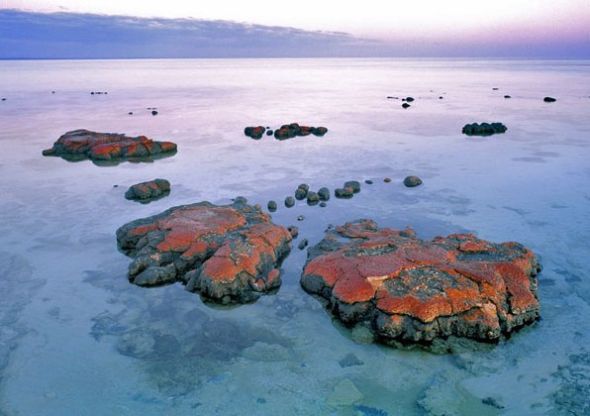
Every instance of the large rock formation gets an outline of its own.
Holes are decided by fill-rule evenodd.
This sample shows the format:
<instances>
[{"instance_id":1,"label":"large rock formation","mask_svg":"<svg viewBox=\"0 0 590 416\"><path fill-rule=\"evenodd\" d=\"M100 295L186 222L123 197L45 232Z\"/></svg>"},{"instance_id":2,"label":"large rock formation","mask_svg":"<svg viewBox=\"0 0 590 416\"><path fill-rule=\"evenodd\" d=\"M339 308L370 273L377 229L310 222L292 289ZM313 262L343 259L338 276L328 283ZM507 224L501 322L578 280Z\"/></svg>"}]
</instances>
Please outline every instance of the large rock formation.
<instances>
[{"instance_id":1,"label":"large rock formation","mask_svg":"<svg viewBox=\"0 0 590 416\"><path fill-rule=\"evenodd\" d=\"M288 230L271 222L270 217L258 208L248 205L242 198L230 205L218 206L205 202L171 208L157 215L128 223L117 230L118 246L124 253L134 258L129 267L129 278L132 283L142 286L153 286L179 281L187 285L187 290L200 292L204 297L223 304L252 302L263 293L278 288L281 284L279 266L290 250L291 235Z\"/></svg>"},{"instance_id":2,"label":"large rock formation","mask_svg":"<svg viewBox=\"0 0 590 416\"><path fill-rule=\"evenodd\" d=\"M148 203L155 200L162 198L170 193L170 182L164 179L156 179L154 180L140 183L133 185L126 191L125 196L126 199L133 200L144 203Z\"/></svg>"},{"instance_id":3,"label":"large rock formation","mask_svg":"<svg viewBox=\"0 0 590 416\"><path fill-rule=\"evenodd\" d=\"M68 132L61 136L54 144L52 148L43 151L43 156L59 156L67 160L77 160L90 159L97 162L108 162L128 159L141 160L170 155L176 152L177 148L175 143L165 141L161 142L152 140L144 136L133 137L112 133L99 133L81 129Z\"/></svg>"},{"instance_id":4,"label":"large rock formation","mask_svg":"<svg viewBox=\"0 0 590 416\"><path fill-rule=\"evenodd\" d=\"M521 326L535 321L539 316L539 305L536 293L537 285L536 275L541 270L534 254L523 246L513 242L497 244L478 239L473 234L455 234L426 241L417 238L412 230L381 229L371 220L360 220L328 231L326 237L316 246L311 249L301 280L304 290L325 299L329 307L338 318L348 325L360 324L372 330L377 339L385 343L426 342L451 336L493 341Z\"/></svg>"}]
</instances>

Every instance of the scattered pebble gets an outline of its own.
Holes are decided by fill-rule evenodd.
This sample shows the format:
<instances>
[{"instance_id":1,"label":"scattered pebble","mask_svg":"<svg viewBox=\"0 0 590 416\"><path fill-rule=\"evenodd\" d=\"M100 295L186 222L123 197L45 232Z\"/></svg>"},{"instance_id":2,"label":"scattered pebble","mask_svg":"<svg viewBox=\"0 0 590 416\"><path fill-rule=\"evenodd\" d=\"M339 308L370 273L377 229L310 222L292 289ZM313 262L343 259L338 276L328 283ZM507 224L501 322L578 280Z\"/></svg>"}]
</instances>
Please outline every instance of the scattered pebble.
<instances>
[{"instance_id":1,"label":"scattered pebble","mask_svg":"<svg viewBox=\"0 0 590 416\"><path fill-rule=\"evenodd\" d=\"M266 131L266 135L268 136L272 136L274 132L272 131L274 130L269 129Z\"/></svg>"},{"instance_id":2,"label":"scattered pebble","mask_svg":"<svg viewBox=\"0 0 590 416\"><path fill-rule=\"evenodd\" d=\"M290 197L286 197L284 203L285 207L290 208L294 206L295 204L295 199L293 197L289 196Z\"/></svg>"},{"instance_id":3,"label":"scattered pebble","mask_svg":"<svg viewBox=\"0 0 590 416\"><path fill-rule=\"evenodd\" d=\"M327 206L327 203L322 201L323 202L320 202L319 206L323 208Z\"/></svg>"},{"instance_id":4,"label":"scattered pebble","mask_svg":"<svg viewBox=\"0 0 590 416\"><path fill-rule=\"evenodd\" d=\"M306 218L302 215L301 215L297 217L297 221L302 221Z\"/></svg>"},{"instance_id":5,"label":"scattered pebble","mask_svg":"<svg viewBox=\"0 0 590 416\"><path fill-rule=\"evenodd\" d=\"M506 99L510 99L512 97L509 95L504 95L505 100Z\"/></svg>"},{"instance_id":6,"label":"scattered pebble","mask_svg":"<svg viewBox=\"0 0 590 416\"><path fill-rule=\"evenodd\" d=\"M274 201L272 200L268 202L267 206L269 211L271 212L275 212L277 209L277 203Z\"/></svg>"},{"instance_id":7,"label":"scattered pebble","mask_svg":"<svg viewBox=\"0 0 590 416\"><path fill-rule=\"evenodd\" d=\"M128 115L133 115L133 112L128 112Z\"/></svg>"},{"instance_id":8,"label":"scattered pebble","mask_svg":"<svg viewBox=\"0 0 590 416\"><path fill-rule=\"evenodd\" d=\"M407 103L403 103L402 106L402 108L406 109L410 107L411 107L411 105Z\"/></svg>"},{"instance_id":9,"label":"scattered pebble","mask_svg":"<svg viewBox=\"0 0 590 416\"><path fill-rule=\"evenodd\" d=\"M493 87L492 90L499 90L499 88L497 87Z\"/></svg>"},{"instance_id":10,"label":"scattered pebble","mask_svg":"<svg viewBox=\"0 0 590 416\"><path fill-rule=\"evenodd\" d=\"M420 185L423 183L421 179L419 177L415 176L407 176L404 180L404 185L407 187L415 187Z\"/></svg>"},{"instance_id":11,"label":"scattered pebble","mask_svg":"<svg viewBox=\"0 0 590 416\"><path fill-rule=\"evenodd\" d=\"M151 113L154 117L155 116L158 114L158 111L154 110L152 110Z\"/></svg>"},{"instance_id":12,"label":"scattered pebble","mask_svg":"<svg viewBox=\"0 0 590 416\"><path fill-rule=\"evenodd\" d=\"M316 192L310 191L307 194L307 203L310 205L316 205L320 201L320 197L319 196Z\"/></svg>"},{"instance_id":13,"label":"scattered pebble","mask_svg":"<svg viewBox=\"0 0 590 416\"><path fill-rule=\"evenodd\" d=\"M319 189L317 193L321 201L328 201L330 198L330 192L328 188L327 187L323 187Z\"/></svg>"},{"instance_id":14,"label":"scattered pebble","mask_svg":"<svg viewBox=\"0 0 590 416\"><path fill-rule=\"evenodd\" d=\"M555 98L551 97L544 97L543 101L549 103L555 102L556 100Z\"/></svg>"},{"instance_id":15,"label":"scattered pebble","mask_svg":"<svg viewBox=\"0 0 590 416\"><path fill-rule=\"evenodd\" d=\"M342 199L343 198L352 198L354 193L353 189L349 187L347 188L337 188L335 191L335 197L338 198Z\"/></svg>"},{"instance_id":16,"label":"scattered pebble","mask_svg":"<svg viewBox=\"0 0 590 416\"><path fill-rule=\"evenodd\" d=\"M406 98L401 100L408 102L413 102L414 100L414 98L412 97L406 97Z\"/></svg>"},{"instance_id":17,"label":"scattered pebble","mask_svg":"<svg viewBox=\"0 0 590 416\"><path fill-rule=\"evenodd\" d=\"M384 182L386 183L390 183L392 181L391 178L387 177L385 179L384 177Z\"/></svg>"},{"instance_id":18,"label":"scattered pebble","mask_svg":"<svg viewBox=\"0 0 590 416\"><path fill-rule=\"evenodd\" d=\"M308 244L308 240L307 239L302 239L298 245L298 247L301 251L302 250L306 248Z\"/></svg>"},{"instance_id":19,"label":"scattered pebble","mask_svg":"<svg viewBox=\"0 0 590 416\"><path fill-rule=\"evenodd\" d=\"M361 188L361 186L359 182L357 181L348 181L344 183L344 188L352 188L353 192L356 193L360 192Z\"/></svg>"},{"instance_id":20,"label":"scattered pebble","mask_svg":"<svg viewBox=\"0 0 590 416\"><path fill-rule=\"evenodd\" d=\"M365 180L365 183L370 185L374 183L373 182L372 180Z\"/></svg>"}]
</instances>

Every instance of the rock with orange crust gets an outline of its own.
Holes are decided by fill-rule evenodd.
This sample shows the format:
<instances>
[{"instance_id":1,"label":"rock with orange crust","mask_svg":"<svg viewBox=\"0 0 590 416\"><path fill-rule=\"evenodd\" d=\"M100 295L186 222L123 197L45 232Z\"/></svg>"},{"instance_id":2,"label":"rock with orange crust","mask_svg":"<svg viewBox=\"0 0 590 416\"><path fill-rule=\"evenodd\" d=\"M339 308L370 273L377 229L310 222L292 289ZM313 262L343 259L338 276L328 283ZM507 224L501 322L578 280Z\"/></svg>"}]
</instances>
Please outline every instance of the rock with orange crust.
<instances>
[{"instance_id":1,"label":"rock with orange crust","mask_svg":"<svg viewBox=\"0 0 590 416\"><path fill-rule=\"evenodd\" d=\"M280 264L289 252L292 237L287 229L272 223L270 217L258 208L249 205L241 198L230 205L219 206L206 202L174 207L154 216L130 222L117 230L118 248L134 259L129 267L129 281L140 286L153 286L176 282L184 283L188 290L200 293L203 297L223 304L252 302L259 298L261 294L275 290L281 285Z\"/></svg>"},{"instance_id":2,"label":"rock with orange crust","mask_svg":"<svg viewBox=\"0 0 590 416\"><path fill-rule=\"evenodd\" d=\"M399 230L380 228L372 220L359 220L328 231L326 237L317 245L309 250L309 258L301 278L301 284L306 291L325 300L329 309L344 323L351 326L359 324L370 329L378 340L388 344L409 343L429 343L434 340L451 336L469 338L484 341L495 341L519 327L533 322L539 318L539 307L536 276L541 269L534 254L522 245L513 242L497 244L481 240L471 234L455 234L426 241L418 239L412 230Z\"/></svg>"},{"instance_id":3,"label":"rock with orange crust","mask_svg":"<svg viewBox=\"0 0 590 416\"><path fill-rule=\"evenodd\" d=\"M177 148L176 144L168 141L154 141L144 136L130 137L122 134L110 133L99 133L82 129L65 133L54 143L53 147L42 152L44 156L59 156L67 160L79 160L90 159L97 163L109 163L125 160L151 160L155 158L172 155L176 152Z\"/></svg>"}]
</instances>

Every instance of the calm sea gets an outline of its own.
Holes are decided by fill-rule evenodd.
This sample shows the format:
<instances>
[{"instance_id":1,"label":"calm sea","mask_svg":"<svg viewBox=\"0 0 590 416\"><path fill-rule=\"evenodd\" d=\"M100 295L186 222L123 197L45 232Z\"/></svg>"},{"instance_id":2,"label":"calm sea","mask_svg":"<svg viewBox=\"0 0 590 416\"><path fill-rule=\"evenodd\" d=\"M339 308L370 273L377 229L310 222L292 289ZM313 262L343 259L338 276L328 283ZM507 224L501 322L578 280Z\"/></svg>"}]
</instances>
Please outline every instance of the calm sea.
<instances>
[{"instance_id":1,"label":"calm sea","mask_svg":"<svg viewBox=\"0 0 590 416\"><path fill-rule=\"evenodd\" d=\"M0 415L374 415L580 415L589 413L590 363L590 61L510 61L319 59L309 60L263 59L247 60L0 61L0 67L0 137ZM201 201L227 203L238 194L264 206L269 199L280 201L275 223L300 226L300 237L316 244L327 226L359 218L373 218L382 226L412 227L424 238L466 230L493 241L519 241L537 252L544 267L539 283L542 320L499 344L442 355L358 343L312 298L300 289L299 276L307 254L295 248L285 262L281 291L252 304L229 309L212 308L179 285L145 289L128 284L126 273L130 260L117 250L114 230L130 220L154 214L172 206ZM173 157L149 163L99 167L88 161L75 163L40 156L64 132L80 128L137 135L178 142L179 152ZM331 200L326 208L299 205L287 211L280 202L302 182L334 189L347 180L375 180L351 200ZM268 138L255 142L242 135L245 125L276 126L293 121L330 128L325 138L307 137L281 142ZM129 185L158 177L167 178L173 184L170 196L145 206L128 201L122 196ZM509 127L506 134L480 139L461 135L464 123L499 120ZM409 174L421 176L425 185L409 190L400 183ZM407 111L388 96L416 98ZM556 103L543 103L544 95L558 98ZM159 114L153 117L147 107L157 107ZM109 95L90 95L91 91L107 91Z\"/></svg>"}]
</instances>

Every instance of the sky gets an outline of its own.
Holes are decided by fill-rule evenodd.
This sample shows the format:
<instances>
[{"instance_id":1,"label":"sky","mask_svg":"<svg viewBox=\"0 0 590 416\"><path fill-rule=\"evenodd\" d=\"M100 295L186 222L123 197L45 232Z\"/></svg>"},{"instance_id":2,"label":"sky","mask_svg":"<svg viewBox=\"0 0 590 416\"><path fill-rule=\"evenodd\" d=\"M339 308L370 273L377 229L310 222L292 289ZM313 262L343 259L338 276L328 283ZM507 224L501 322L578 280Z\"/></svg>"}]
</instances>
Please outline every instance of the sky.
<instances>
[{"instance_id":1,"label":"sky","mask_svg":"<svg viewBox=\"0 0 590 416\"><path fill-rule=\"evenodd\" d=\"M346 39L346 52L339 47L334 55L366 54L368 41L371 53L378 55L427 56L446 55L485 56L485 49L489 56L590 57L590 0L370 0L356 1L334 0L299 0L295 1L241 0L188 1L182 0L0 0L0 11L10 9L32 12L67 12L81 14L122 15L143 18L195 19L199 21L221 20L250 25L297 28L309 32L307 46L311 46L311 39L318 35L318 31L343 32L358 40L355 53L350 39ZM320 37L321 47L325 47L325 38ZM26 37L26 27L21 34ZM152 26L154 21L145 20ZM11 34L12 43L16 34ZM309 49L310 56L316 54ZM164 20L160 25L168 25Z\"/></svg>"}]
</instances>

